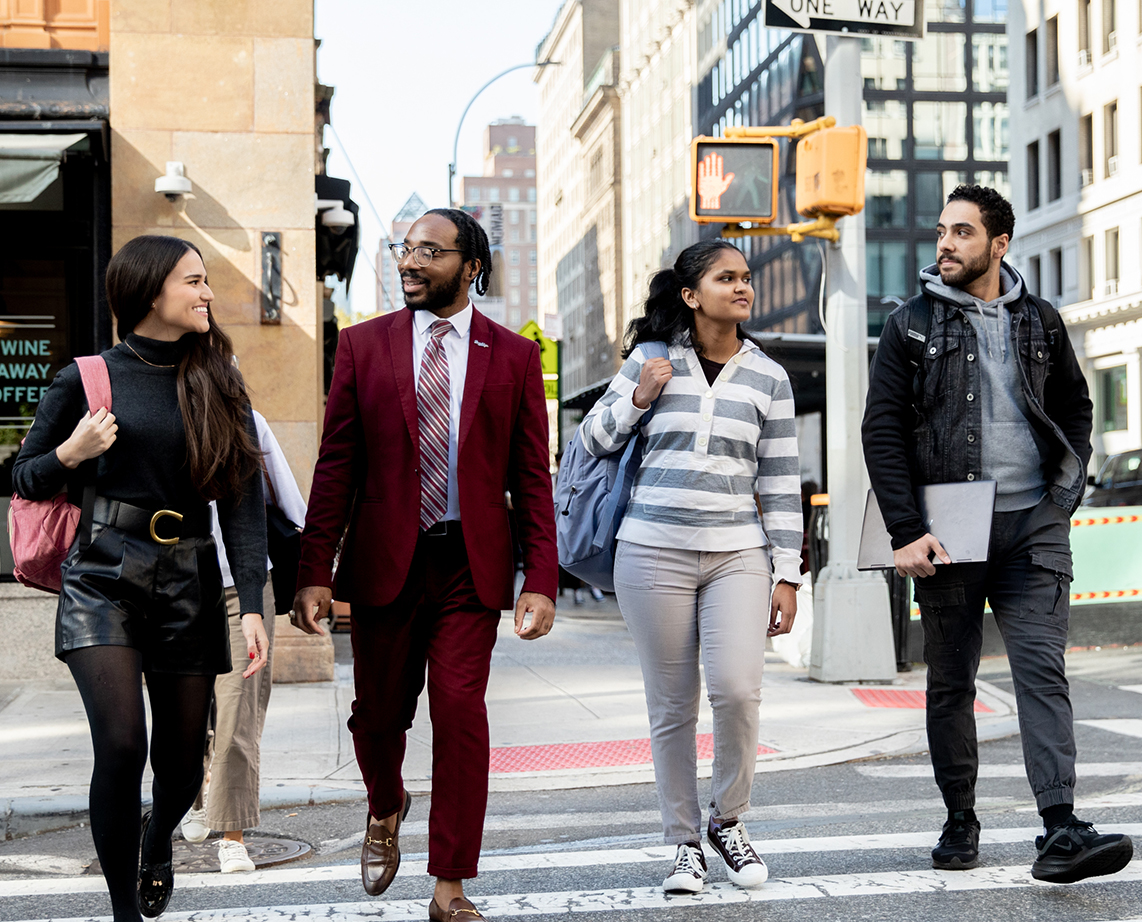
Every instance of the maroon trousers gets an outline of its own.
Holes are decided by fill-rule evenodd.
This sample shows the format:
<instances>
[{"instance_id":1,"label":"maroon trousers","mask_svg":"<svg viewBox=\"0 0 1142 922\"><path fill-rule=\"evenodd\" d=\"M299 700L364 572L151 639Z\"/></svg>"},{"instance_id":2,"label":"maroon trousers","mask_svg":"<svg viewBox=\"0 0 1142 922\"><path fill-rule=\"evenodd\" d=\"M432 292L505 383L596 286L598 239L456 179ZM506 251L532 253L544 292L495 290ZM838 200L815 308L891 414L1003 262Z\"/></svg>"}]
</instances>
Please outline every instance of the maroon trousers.
<instances>
[{"instance_id":1,"label":"maroon trousers","mask_svg":"<svg viewBox=\"0 0 1142 922\"><path fill-rule=\"evenodd\" d=\"M476 877L488 794L489 736L485 696L500 613L482 606L476 594L461 533L458 528L443 536L420 536L406 583L395 601L383 607L353 606L351 624L356 695L348 725L353 737L357 759L367 789L370 813L380 819L401 810L404 790L401 769L406 747L406 732L412 726L417 701L427 679L433 738L433 764L428 874L449 880Z\"/></svg>"}]
</instances>

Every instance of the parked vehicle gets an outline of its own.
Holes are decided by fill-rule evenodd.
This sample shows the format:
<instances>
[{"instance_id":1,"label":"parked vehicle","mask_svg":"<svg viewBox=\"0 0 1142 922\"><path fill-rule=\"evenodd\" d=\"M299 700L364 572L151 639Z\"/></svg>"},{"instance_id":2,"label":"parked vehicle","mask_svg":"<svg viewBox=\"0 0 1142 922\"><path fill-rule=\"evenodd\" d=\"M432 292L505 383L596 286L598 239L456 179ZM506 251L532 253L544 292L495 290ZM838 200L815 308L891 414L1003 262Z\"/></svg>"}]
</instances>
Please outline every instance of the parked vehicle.
<instances>
[{"instance_id":1,"label":"parked vehicle","mask_svg":"<svg viewBox=\"0 0 1142 922\"><path fill-rule=\"evenodd\" d=\"M1084 505L1098 507L1115 506L1142 505L1142 448L1109 456L1098 473L1090 479L1091 488L1084 501Z\"/></svg>"}]
</instances>

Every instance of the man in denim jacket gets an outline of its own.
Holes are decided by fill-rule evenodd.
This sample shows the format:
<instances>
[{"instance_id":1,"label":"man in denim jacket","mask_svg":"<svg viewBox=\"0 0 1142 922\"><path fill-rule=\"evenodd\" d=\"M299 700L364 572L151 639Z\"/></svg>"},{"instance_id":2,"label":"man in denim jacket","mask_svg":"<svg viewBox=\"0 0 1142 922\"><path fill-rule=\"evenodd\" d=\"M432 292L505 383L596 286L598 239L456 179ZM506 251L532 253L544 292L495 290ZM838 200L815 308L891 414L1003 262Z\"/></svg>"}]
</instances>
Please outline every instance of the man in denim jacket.
<instances>
[{"instance_id":1,"label":"man in denim jacket","mask_svg":"<svg viewBox=\"0 0 1142 922\"><path fill-rule=\"evenodd\" d=\"M1082 497L1091 450L1092 405L1069 338L1052 306L1029 294L1019 274L1003 261L1014 231L1011 205L993 189L964 184L952 191L937 227L937 264L920 272L922 293L889 316L872 365L862 438L870 478L892 540L897 573L914 577L925 635L928 738L935 776L949 813L932 858L936 869L959 870L977 866L980 825L974 811L978 750L973 710L985 601L990 603L1005 643L1016 692L1026 771L1045 827L1031 873L1038 879L1066 883L1122 870L1132 857L1132 842L1123 835L1102 835L1074 817L1075 749L1073 718L1064 664L1072 571L1069 538L1070 516ZM980 564L954 564L921 519L914 494L918 485L979 480L997 481L989 560Z\"/></svg>"}]
</instances>

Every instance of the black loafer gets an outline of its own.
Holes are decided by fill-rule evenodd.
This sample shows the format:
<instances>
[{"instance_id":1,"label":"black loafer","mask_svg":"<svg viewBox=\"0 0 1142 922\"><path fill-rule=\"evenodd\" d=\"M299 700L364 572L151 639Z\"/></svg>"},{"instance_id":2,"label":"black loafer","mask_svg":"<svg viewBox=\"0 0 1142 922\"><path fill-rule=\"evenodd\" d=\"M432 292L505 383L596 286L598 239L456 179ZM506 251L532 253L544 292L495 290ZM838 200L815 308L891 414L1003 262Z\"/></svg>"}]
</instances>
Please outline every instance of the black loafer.
<instances>
[{"instance_id":1,"label":"black loafer","mask_svg":"<svg viewBox=\"0 0 1142 922\"><path fill-rule=\"evenodd\" d=\"M163 863L149 864L141 860L140 865L138 885L138 908L142 915L149 918L157 917L167 908L173 888L173 876L172 863L170 859ZM151 812L143 816L140 839L140 855L151 818Z\"/></svg>"}]
</instances>

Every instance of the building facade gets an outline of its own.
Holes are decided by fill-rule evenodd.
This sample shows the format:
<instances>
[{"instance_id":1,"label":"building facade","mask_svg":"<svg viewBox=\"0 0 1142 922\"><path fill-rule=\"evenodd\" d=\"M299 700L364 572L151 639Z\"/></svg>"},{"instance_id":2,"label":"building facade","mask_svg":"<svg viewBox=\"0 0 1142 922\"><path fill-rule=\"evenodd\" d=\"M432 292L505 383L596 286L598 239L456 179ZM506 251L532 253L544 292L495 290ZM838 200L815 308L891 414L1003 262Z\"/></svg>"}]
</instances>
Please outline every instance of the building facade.
<instances>
[{"instance_id":1,"label":"building facade","mask_svg":"<svg viewBox=\"0 0 1142 922\"><path fill-rule=\"evenodd\" d=\"M539 315L556 314L562 316L561 385L564 404L613 376L617 366L623 318L622 291L621 131L622 117L616 85L619 69L619 6L612 0L566 0L557 15L554 25L537 50L536 63L560 62L535 71L540 94L540 116L537 139Z\"/></svg>"},{"instance_id":2,"label":"building facade","mask_svg":"<svg viewBox=\"0 0 1142 922\"><path fill-rule=\"evenodd\" d=\"M484 175L463 177L461 184L462 207L474 216L488 234L493 258L493 274L489 289L479 308L495 321L517 331L529 321L539 319L537 227L538 215L536 176L536 128L517 117L494 122L484 130Z\"/></svg>"},{"instance_id":3,"label":"building facade","mask_svg":"<svg viewBox=\"0 0 1142 922\"><path fill-rule=\"evenodd\" d=\"M1084 369L1095 405L1093 466L1097 466L1110 454L1142 447L1142 324L1142 154L1140 145L1142 65L1136 46L1142 30L1138 6L1112 0L1070 3L1048 0L1038 7L1017 2L1010 9L1012 136L1020 141L1012 153L1011 174L1017 221L1011 256L1032 290L1059 306Z\"/></svg>"},{"instance_id":4,"label":"building facade","mask_svg":"<svg viewBox=\"0 0 1142 922\"><path fill-rule=\"evenodd\" d=\"M0 393L0 471L7 471L42 389L72 357L107 349L114 337L103 293L103 274L113 251L140 234L173 234L194 243L203 253L213 289L215 317L232 338L255 406L268 419L304 492L308 492L324 408L321 272L349 277L358 233L346 182L324 176L324 154L316 132L327 120L331 89L316 87L312 0L282 0L274 4L235 4L217 0L157 4L134 0L62 4L36 0L0 4L0 315L0 343L6 355L35 352L39 362L23 361L20 382L9 365ZM190 192L156 193L156 179L189 179ZM324 220L315 214L315 192L344 206ZM193 62L194 78L172 79L172 62Z\"/></svg>"}]
</instances>

